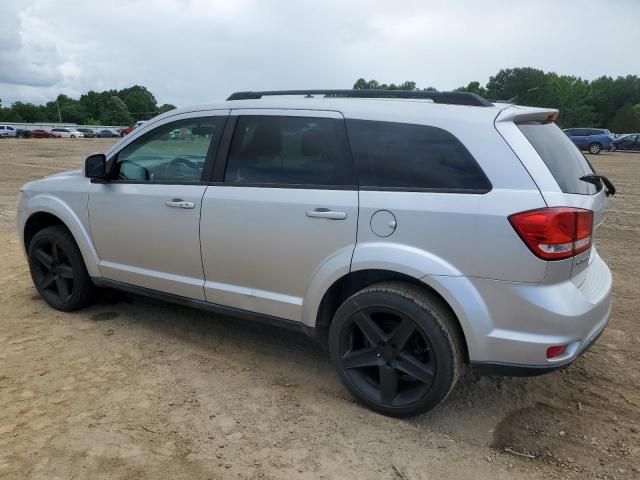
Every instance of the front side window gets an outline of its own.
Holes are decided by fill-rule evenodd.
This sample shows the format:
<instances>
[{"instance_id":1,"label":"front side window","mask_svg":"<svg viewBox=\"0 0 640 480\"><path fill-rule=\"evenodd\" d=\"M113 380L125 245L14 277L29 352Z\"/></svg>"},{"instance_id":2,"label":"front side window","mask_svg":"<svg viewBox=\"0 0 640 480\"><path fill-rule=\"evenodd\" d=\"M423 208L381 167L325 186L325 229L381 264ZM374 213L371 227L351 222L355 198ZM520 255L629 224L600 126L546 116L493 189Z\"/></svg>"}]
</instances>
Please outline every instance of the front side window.
<instances>
[{"instance_id":1,"label":"front side window","mask_svg":"<svg viewBox=\"0 0 640 480\"><path fill-rule=\"evenodd\" d=\"M130 144L118 153L113 178L118 180L142 182L163 182L190 183L200 182L210 144L217 139L221 132L223 117L207 117L177 121L162 125Z\"/></svg>"},{"instance_id":2,"label":"front side window","mask_svg":"<svg viewBox=\"0 0 640 480\"><path fill-rule=\"evenodd\" d=\"M241 116L238 121L231 145L224 182L237 184L351 186L356 184L352 163L349 157L343 121L326 118L268 116Z\"/></svg>"},{"instance_id":3,"label":"front side window","mask_svg":"<svg viewBox=\"0 0 640 480\"><path fill-rule=\"evenodd\" d=\"M459 140L447 131L435 127L420 125L364 120L347 120L348 133L359 182L362 187L370 187L390 189L424 189L444 191L458 191L470 193L485 193L491 189L490 183L475 160Z\"/></svg>"}]
</instances>

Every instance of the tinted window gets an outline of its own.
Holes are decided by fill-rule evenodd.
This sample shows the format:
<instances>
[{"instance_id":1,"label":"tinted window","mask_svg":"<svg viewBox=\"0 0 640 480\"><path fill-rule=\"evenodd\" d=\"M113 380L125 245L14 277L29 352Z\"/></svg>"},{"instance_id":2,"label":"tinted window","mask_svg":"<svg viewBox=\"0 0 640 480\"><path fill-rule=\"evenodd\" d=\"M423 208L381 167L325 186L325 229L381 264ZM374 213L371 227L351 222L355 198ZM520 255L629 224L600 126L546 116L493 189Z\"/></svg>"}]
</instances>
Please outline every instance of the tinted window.
<instances>
[{"instance_id":1,"label":"tinted window","mask_svg":"<svg viewBox=\"0 0 640 480\"><path fill-rule=\"evenodd\" d=\"M347 120L347 124L352 152L360 185L364 187L409 188L483 192L490 191L491 185L474 159L462 144L449 132L435 127L397 123L359 120Z\"/></svg>"},{"instance_id":2,"label":"tinted window","mask_svg":"<svg viewBox=\"0 0 640 480\"><path fill-rule=\"evenodd\" d=\"M331 185L356 185L351 159L348 154L343 121L334 119L301 117L261 116L242 116L238 120L231 146L225 176L225 182L243 184L288 184L333 186Z\"/></svg>"},{"instance_id":3,"label":"tinted window","mask_svg":"<svg viewBox=\"0 0 640 480\"><path fill-rule=\"evenodd\" d=\"M558 127L553 123L525 122L517 125L538 153L549 169L563 192L581 194L592 194L596 192L596 187L592 184L579 180L582 175L594 173L583 155Z\"/></svg>"},{"instance_id":4,"label":"tinted window","mask_svg":"<svg viewBox=\"0 0 640 480\"><path fill-rule=\"evenodd\" d=\"M590 135L601 135L605 134L605 132L604 130L592 129L589 131Z\"/></svg>"},{"instance_id":5,"label":"tinted window","mask_svg":"<svg viewBox=\"0 0 640 480\"><path fill-rule=\"evenodd\" d=\"M576 136L585 136L589 135L589 130L587 129L574 129L573 131L573 135Z\"/></svg>"},{"instance_id":6,"label":"tinted window","mask_svg":"<svg viewBox=\"0 0 640 480\"><path fill-rule=\"evenodd\" d=\"M115 169L113 177L121 180L159 182L176 182L181 183L200 182L208 150L210 144L220 133L224 119L220 117L208 117L184 120L170 123L157 127L147 134L133 142L118 153Z\"/></svg>"}]
</instances>

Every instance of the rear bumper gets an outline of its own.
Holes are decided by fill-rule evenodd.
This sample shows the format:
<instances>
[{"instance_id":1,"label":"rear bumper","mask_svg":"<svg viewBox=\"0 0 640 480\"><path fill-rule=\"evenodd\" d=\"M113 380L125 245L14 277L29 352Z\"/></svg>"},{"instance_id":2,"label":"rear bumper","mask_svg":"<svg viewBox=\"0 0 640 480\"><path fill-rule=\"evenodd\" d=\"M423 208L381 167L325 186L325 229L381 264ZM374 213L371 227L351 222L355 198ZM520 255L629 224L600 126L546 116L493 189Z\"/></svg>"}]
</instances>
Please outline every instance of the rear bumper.
<instances>
[{"instance_id":1,"label":"rear bumper","mask_svg":"<svg viewBox=\"0 0 640 480\"><path fill-rule=\"evenodd\" d=\"M597 341L604 331L606 323L599 331L581 347L575 356L562 363L551 365L538 366L493 362L471 362L471 368L474 372L484 376L517 376L522 377L543 375L567 367L580 356L584 353Z\"/></svg>"},{"instance_id":2,"label":"rear bumper","mask_svg":"<svg viewBox=\"0 0 640 480\"><path fill-rule=\"evenodd\" d=\"M566 367L593 344L605 328L610 317L612 278L608 268L594 249L590 264L579 285L575 279L552 284L530 284L483 279L459 277L439 278L447 291L443 296L448 300L455 299L450 303L460 321L465 337L472 367L481 372L511 375L535 375ZM548 347L566 345L566 352L561 356L549 359L545 355Z\"/></svg>"}]
</instances>

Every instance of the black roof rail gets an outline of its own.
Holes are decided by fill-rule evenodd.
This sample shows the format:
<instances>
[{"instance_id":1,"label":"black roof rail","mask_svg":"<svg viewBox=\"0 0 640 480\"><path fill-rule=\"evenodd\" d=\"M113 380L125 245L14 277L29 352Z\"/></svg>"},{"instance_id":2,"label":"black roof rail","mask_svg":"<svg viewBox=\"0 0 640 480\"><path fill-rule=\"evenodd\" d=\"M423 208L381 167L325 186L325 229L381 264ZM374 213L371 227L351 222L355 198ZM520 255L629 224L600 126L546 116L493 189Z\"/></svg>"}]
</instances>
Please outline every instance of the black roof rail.
<instances>
[{"instance_id":1,"label":"black roof rail","mask_svg":"<svg viewBox=\"0 0 640 480\"><path fill-rule=\"evenodd\" d=\"M301 95L307 96L320 95L331 97L372 98L398 98L421 99L429 99L436 103L488 107L493 105L490 101L476 94L467 92L414 91L404 90L362 89L335 89L321 90L293 90L271 91L254 91L236 92L230 95L227 100L259 99L265 96L278 96Z\"/></svg>"}]
</instances>

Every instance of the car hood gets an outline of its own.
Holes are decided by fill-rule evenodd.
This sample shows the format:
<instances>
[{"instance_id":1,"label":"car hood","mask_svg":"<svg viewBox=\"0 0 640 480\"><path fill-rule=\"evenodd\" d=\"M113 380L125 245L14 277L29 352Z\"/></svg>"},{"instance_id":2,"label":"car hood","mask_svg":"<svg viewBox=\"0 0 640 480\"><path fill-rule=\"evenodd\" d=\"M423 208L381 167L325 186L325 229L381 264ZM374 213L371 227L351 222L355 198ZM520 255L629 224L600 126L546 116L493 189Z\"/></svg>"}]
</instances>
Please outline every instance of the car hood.
<instances>
[{"instance_id":1,"label":"car hood","mask_svg":"<svg viewBox=\"0 0 640 480\"><path fill-rule=\"evenodd\" d=\"M44 179L51 179L53 178L57 179L65 177L84 177L84 172L81 170L69 170L71 171L66 171L57 173L44 177Z\"/></svg>"}]
</instances>

